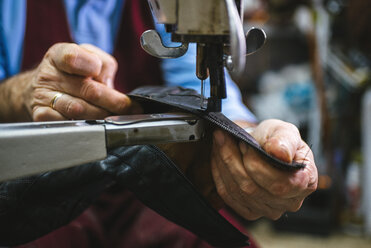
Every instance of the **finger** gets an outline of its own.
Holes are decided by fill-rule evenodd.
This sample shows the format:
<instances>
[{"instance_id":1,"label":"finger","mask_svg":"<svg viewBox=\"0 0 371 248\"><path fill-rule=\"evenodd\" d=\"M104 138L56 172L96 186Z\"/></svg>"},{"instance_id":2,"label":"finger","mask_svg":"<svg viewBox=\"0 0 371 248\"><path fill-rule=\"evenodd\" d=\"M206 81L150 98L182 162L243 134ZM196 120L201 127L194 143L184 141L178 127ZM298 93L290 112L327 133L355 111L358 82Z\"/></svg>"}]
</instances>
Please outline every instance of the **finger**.
<instances>
[{"instance_id":1,"label":"finger","mask_svg":"<svg viewBox=\"0 0 371 248\"><path fill-rule=\"evenodd\" d=\"M216 130L214 133L214 139L218 145L218 151L216 155L224 166L225 166L231 176L237 185L249 191L248 194L252 194L256 189L255 184L249 184L246 179L247 175L245 168L243 167L243 163L241 153L239 149L235 143L233 139L220 130Z\"/></svg>"},{"instance_id":2,"label":"finger","mask_svg":"<svg viewBox=\"0 0 371 248\"><path fill-rule=\"evenodd\" d=\"M241 206L237 201L232 198L227 190L223 180L221 176L221 173L215 163L212 163L211 167L214 180L215 181L216 189L219 195L227 205L228 205L233 209L240 215L245 218L249 220L255 220L261 217L262 217L262 215L257 213L252 212L249 208L245 206Z\"/></svg>"},{"instance_id":3,"label":"finger","mask_svg":"<svg viewBox=\"0 0 371 248\"><path fill-rule=\"evenodd\" d=\"M238 187L237 187L244 197L238 200L247 201L247 198L254 199L259 199L260 205L255 205L255 207L260 207L261 213L273 219L278 217L285 211L295 211L299 209L303 200L313 189L308 188L306 181L309 177L304 173L296 177L296 182L286 182L287 177L286 173L279 173L282 171L276 171L281 175L272 174L271 166L266 164L260 157L252 158L244 162L248 164L252 161L257 162L252 165L256 165L256 170L251 173L253 177L261 179L256 182L250 178L248 173L241 167L241 163L238 156L233 154L237 154L236 147L233 140L227 135L220 137L221 133L222 132L218 131L214 134L220 134L215 136L215 140L219 140L219 143L223 143L219 151L221 161L224 161L224 165L228 170L224 172L222 167L218 167L223 171L223 177L227 178L229 174ZM223 181L230 193L237 190L231 179ZM263 169L268 168L265 175L259 176L259 169ZM271 209L265 209L263 203L266 203ZM268 190L259 186L261 182L262 180L263 184ZM270 182L264 184L269 176L271 176ZM249 201L250 206L254 205L254 200ZM293 193L294 198L287 193ZM288 185L285 190L285 184ZM317 173L309 173L313 175ZM304 175L304 179L300 177ZM290 183L292 184L290 188ZM291 190L293 189L298 191Z\"/></svg>"},{"instance_id":4,"label":"finger","mask_svg":"<svg viewBox=\"0 0 371 248\"><path fill-rule=\"evenodd\" d=\"M220 130L216 130L214 133L214 138L216 145L213 151L213 159L215 159L215 164L219 169L223 176L222 177L224 184L226 188L232 197L239 195L241 191L246 197L254 195L258 189L256 184L251 180L250 181L242 164L242 159L239 151L236 145L229 136Z\"/></svg>"},{"instance_id":5,"label":"finger","mask_svg":"<svg viewBox=\"0 0 371 248\"><path fill-rule=\"evenodd\" d=\"M58 112L62 115L69 119L73 119L77 120L80 119L102 119L111 114L105 110L90 104L86 102L81 99L71 96L67 94L63 94L54 104L54 110ZM57 92L50 92L48 94L51 100Z\"/></svg>"},{"instance_id":6,"label":"finger","mask_svg":"<svg viewBox=\"0 0 371 248\"><path fill-rule=\"evenodd\" d=\"M213 159L215 159L214 163L222 175L221 178L228 195L227 197L232 199L234 203L232 204L239 204L239 208L246 207L257 214L265 216L272 219L275 219L282 215L282 210L271 208L260 195L262 190L251 180L243 169L240 153L238 148L232 139L227 135L224 136L224 144L220 147L216 147L213 151ZM219 130L214 133L215 139L221 141L223 137L217 137L224 134ZM242 179L238 173L242 173L245 177ZM235 168L240 168L239 170L235 170ZM266 199L271 201L271 198ZM233 173L237 172L237 174Z\"/></svg>"},{"instance_id":7,"label":"finger","mask_svg":"<svg viewBox=\"0 0 371 248\"><path fill-rule=\"evenodd\" d=\"M301 179L297 179L302 181L302 183L306 183L307 191L306 190L307 194L308 195L313 192L317 189L318 181L318 173L316 165L315 166L314 156L308 145L303 141L302 140L302 145L300 149L297 152L295 158L294 156L295 161L297 161L305 165L302 176L306 176L307 180Z\"/></svg>"},{"instance_id":8,"label":"finger","mask_svg":"<svg viewBox=\"0 0 371 248\"><path fill-rule=\"evenodd\" d=\"M213 157L223 162L219 169L224 172L222 177L229 178L230 185L224 181L227 186L232 185L226 188L231 188L230 192L234 190L236 192L241 192L242 197L239 199L243 201L248 201L253 204L252 199L258 199L261 203L265 203L271 208L276 210L285 211L298 208L297 207L301 203L288 199L282 199L272 194L257 184L249 175L244 168L241 156L235 155L240 153L239 149L232 138L225 134L224 141L224 145L220 147L218 152ZM273 211L270 209L266 209L263 205L262 209L265 216L269 215ZM216 137L222 134L220 130L215 132ZM225 166L225 171L222 170Z\"/></svg>"},{"instance_id":9,"label":"finger","mask_svg":"<svg viewBox=\"0 0 371 248\"><path fill-rule=\"evenodd\" d=\"M102 62L100 58L95 54L84 49L76 44L70 43L58 43L50 48L47 53L45 57L47 59L55 66L60 70L70 74L92 77L97 77L101 72L102 66Z\"/></svg>"},{"instance_id":10,"label":"finger","mask_svg":"<svg viewBox=\"0 0 371 248\"><path fill-rule=\"evenodd\" d=\"M108 87L113 88L113 84L116 72L117 72L118 65L116 59L112 56L104 51L90 44L82 44L79 46L95 54L99 57L102 62L102 67L99 75L94 78L97 81L105 83Z\"/></svg>"},{"instance_id":11,"label":"finger","mask_svg":"<svg viewBox=\"0 0 371 248\"><path fill-rule=\"evenodd\" d=\"M281 160L286 162L291 163L301 143L301 139L300 134L297 128L293 125L289 123L277 120L266 120L261 123L257 126L252 134L256 140L260 143L265 151L275 157Z\"/></svg>"},{"instance_id":12,"label":"finger","mask_svg":"<svg viewBox=\"0 0 371 248\"><path fill-rule=\"evenodd\" d=\"M267 217L274 220L278 219L284 212L284 210L279 210L272 208L268 205L263 202L256 201L254 198L246 197L241 197L236 197L236 193L238 196L238 192L231 192L228 186L223 179L226 175L224 170L218 165L218 161L212 164L212 171L213 177L216 182L216 188L219 195L225 202L228 205L233 209L240 215L245 218L249 220L255 220L263 216Z\"/></svg>"},{"instance_id":13,"label":"finger","mask_svg":"<svg viewBox=\"0 0 371 248\"><path fill-rule=\"evenodd\" d=\"M33 121L57 121L68 120L63 115L49 107L45 106L36 106L33 108L33 112L32 115Z\"/></svg>"},{"instance_id":14,"label":"finger","mask_svg":"<svg viewBox=\"0 0 371 248\"><path fill-rule=\"evenodd\" d=\"M109 112L117 114L125 114L130 112L132 103L129 97L94 80L90 78L85 78L74 76L69 75L65 73L61 75L61 81L53 86L56 89L54 90L66 93L77 98L80 98L89 103L96 106L104 109Z\"/></svg>"},{"instance_id":15,"label":"finger","mask_svg":"<svg viewBox=\"0 0 371 248\"><path fill-rule=\"evenodd\" d=\"M221 152L220 148L214 145L212 151L212 162L216 167L222 176L218 177L218 180L214 179L215 184L219 183L220 180L223 185L224 185L226 197L232 198L237 201L238 199L239 189L238 185L235 181L231 176L227 170L228 169L224 167L222 158L220 157Z\"/></svg>"},{"instance_id":16,"label":"finger","mask_svg":"<svg viewBox=\"0 0 371 248\"><path fill-rule=\"evenodd\" d=\"M243 155L244 166L248 174L255 182L274 196L284 199L292 198L304 195L306 196L308 189L308 181L311 176L310 173L306 167L303 169L295 171L283 171L276 168L270 165L264 160L260 156L260 155L252 149L247 149L246 144L240 142L240 148Z\"/></svg>"}]
</instances>

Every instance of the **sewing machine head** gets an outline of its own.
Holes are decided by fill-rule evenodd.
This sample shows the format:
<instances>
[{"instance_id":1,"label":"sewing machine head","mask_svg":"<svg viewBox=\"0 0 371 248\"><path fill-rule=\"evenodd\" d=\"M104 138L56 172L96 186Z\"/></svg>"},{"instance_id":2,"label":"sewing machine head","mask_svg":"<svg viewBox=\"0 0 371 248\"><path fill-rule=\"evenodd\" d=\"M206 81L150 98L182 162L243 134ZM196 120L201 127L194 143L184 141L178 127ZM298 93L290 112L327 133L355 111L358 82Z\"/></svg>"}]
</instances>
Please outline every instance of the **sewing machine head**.
<instances>
[{"instance_id":1,"label":"sewing machine head","mask_svg":"<svg viewBox=\"0 0 371 248\"><path fill-rule=\"evenodd\" d=\"M242 73L245 67L245 57L259 49L265 43L265 34L263 30L255 28L250 29L246 36L244 33L242 22L243 10L243 0L148 0L151 10L158 23L165 24L166 31L172 33L172 41L181 43L180 47L165 47L162 42L161 38L155 30L149 30L144 32L141 38L141 44L144 50L154 56L161 58L176 58L185 54L188 48L188 43L197 43L196 72L197 77L201 80L202 88L204 80L210 77L210 96L207 100L206 109L209 111L221 111L221 100L227 96L225 82L224 67L236 74Z\"/></svg>"}]
</instances>

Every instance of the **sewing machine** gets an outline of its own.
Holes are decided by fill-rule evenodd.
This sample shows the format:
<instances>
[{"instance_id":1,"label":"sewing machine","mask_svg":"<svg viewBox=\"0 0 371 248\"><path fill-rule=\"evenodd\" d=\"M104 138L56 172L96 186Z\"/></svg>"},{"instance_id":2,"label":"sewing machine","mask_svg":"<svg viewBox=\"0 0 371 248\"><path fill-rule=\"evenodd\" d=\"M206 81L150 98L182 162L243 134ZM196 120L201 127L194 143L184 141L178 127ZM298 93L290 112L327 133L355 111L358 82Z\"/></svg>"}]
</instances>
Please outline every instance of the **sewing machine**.
<instances>
[{"instance_id":1,"label":"sewing machine","mask_svg":"<svg viewBox=\"0 0 371 248\"><path fill-rule=\"evenodd\" d=\"M150 54L159 58L176 58L185 54L188 48L188 43L197 43L196 70L196 75L201 81L201 93L204 97L204 80L210 77L210 95L206 102L205 107L206 111L221 111L221 100L227 97L225 81L224 66L230 71L238 75L244 71L246 56L255 52L265 43L266 36L263 30L256 28L251 28L245 36L243 28L243 0L148 0L149 4L157 22L165 25L167 32L171 33L173 41L182 43L179 47L165 47L158 33L154 30L149 30L143 33L141 40L141 44L144 50Z\"/></svg>"},{"instance_id":2,"label":"sewing machine","mask_svg":"<svg viewBox=\"0 0 371 248\"><path fill-rule=\"evenodd\" d=\"M109 117L103 120L81 121L41 122L10 124L0 124L0 182L19 177L47 171L65 168L103 159L107 156L107 149L123 145L148 144L195 141L201 138L204 131L204 125L197 117L187 114L165 113L163 114L123 116ZM148 0L151 9L158 22L164 24L167 31L171 33L173 41L182 43L177 47L167 47L163 45L161 38L155 30L148 30L142 34L141 43L143 49L152 55L161 58L174 58L184 55L187 51L189 43L197 43L196 75L201 81L201 88L205 85L203 81L210 77L210 97L205 97L202 89L203 99L201 106L207 111L221 111L221 100L227 96L225 81L224 67L236 74L242 73L245 67L245 56L254 52L264 44L265 34L261 29L252 28L245 36L242 24L243 0Z\"/></svg>"}]
</instances>

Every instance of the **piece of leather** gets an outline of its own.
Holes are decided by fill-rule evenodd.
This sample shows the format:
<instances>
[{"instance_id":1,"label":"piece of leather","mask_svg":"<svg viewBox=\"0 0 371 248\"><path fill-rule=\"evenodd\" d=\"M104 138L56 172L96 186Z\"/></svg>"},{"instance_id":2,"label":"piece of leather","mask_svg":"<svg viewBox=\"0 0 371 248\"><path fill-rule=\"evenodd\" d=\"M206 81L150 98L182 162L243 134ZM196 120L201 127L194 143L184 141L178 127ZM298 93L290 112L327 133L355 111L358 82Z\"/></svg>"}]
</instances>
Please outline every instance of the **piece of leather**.
<instances>
[{"instance_id":1,"label":"piece of leather","mask_svg":"<svg viewBox=\"0 0 371 248\"><path fill-rule=\"evenodd\" d=\"M221 247L238 247L245 246L248 242L248 237L240 232L215 211L179 169L164 153L154 146L143 145L139 146L122 147L109 151L106 159L92 163L59 171L49 172L34 176L2 183L0 185L0 245L10 246L26 243L42 236L70 222L87 209L108 186L115 184L120 184L128 188L146 205L170 220L186 228L214 246ZM259 152L275 166L279 168L289 170L303 168L302 164L297 163L287 164L268 155L251 136L220 113L208 112L200 108L200 97L195 91L177 87L172 88L160 87L145 87L133 91L130 96L141 103L146 112L159 113L175 108L179 110L192 113L229 132L237 138L244 141Z\"/></svg>"},{"instance_id":2,"label":"piece of leather","mask_svg":"<svg viewBox=\"0 0 371 248\"><path fill-rule=\"evenodd\" d=\"M114 182L115 166L117 166L110 155L105 160L62 170L54 171L1 183L0 186L0 246L11 246L23 244L34 240L68 223L77 217L95 201L101 192Z\"/></svg>"},{"instance_id":3,"label":"piece of leather","mask_svg":"<svg viewBox=\"0 0 371 248\"><path fill-rule=\"evenodd\" d=\"M239 247L248 245L248 237L240 232L228 222L215 210L210 206L172 161L161 151L157 147L148 145L139 145L135 146L122 147L109 151L107 158L101 161L58 171L44 173L39 175L7 182L0 184L0 245L16 245L23 244L38 238L68 223L79 215L108 187L113 184L120 184L126 187L131 191L146 205L170 220L186 228L216 247Z\"/></svg>"},{"instance_id":4,"label":"piece of leather","mask_svg":"<svg viewBox=\"0 0 371 248\"><path fill-rule=\"evenodd\" d=\"M122 172L117 174L118 180L123 183L146 205L161 215L191 231L198 236L214 246L219 247L239 247L248 245L248 237L243 234L227 221L213 208L210 205L178 168L164 153L155 146L137 146L126 149L127 156L121 157L122 152L119 150L117 156L121 159L123 163L130 165L131 173L129 174L126 167Z\"/></svg>"},{"instance_id":5,"label":"piece of leather","mask_svg":"<svg viewBox=\"0 0 371 248\"><path fill-rule=\"evenodd\" d=\"M193 114L206 120L213 125L226 131L238 139L245 142L248 145L257 151L272 165L283 170L295 170L303 168L305 165L302 163L294 161L291 163L287 163L276 158L267 153L259 144L255 139L242 128L229 119L220 112L209 112L201 108L201 97L195 90L178 87L146 86L144 87L138 88L130 93L129 96L139 102L140 102L145 111L152 113L155 111L162 112L166 112L170 108L175 108L183 112L188 112Z\"/></svg>"}]
</instances>

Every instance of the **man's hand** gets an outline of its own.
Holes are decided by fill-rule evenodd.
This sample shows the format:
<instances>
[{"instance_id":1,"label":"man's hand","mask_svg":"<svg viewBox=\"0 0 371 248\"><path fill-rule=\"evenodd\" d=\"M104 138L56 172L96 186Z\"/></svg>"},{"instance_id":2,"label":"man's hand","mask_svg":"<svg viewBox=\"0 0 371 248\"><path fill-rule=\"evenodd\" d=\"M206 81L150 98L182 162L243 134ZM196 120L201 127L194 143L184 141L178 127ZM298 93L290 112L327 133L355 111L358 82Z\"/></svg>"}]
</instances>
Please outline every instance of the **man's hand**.
<instances>
[{"instance_id":1,"label":"man's hand","mask_svg":"<svg viewBox=\"0 0 371 248\"><path fill-rule=\"evenodd\" d=\"M47 121L73 119L98 119L103 118L111 114L124 114L130 112L132 103L128 97L112 88L113 83L117 68L117 62L113 57L98 48L91 45L80 45L69 43L58 43L51 47L45 55L38 67L29 73L30 77L30 82L24 90L23 96L25 107L34 121ZM51 105L53 99L58 92L64 94L56 100L53 109Z\"/></svg>"},{"instance_id":2,"label":"man's hand","mask_svg":"<svg viewBox=\"0 0 371 248\"><path fill-rule=\"evenodd\" d=\"M253 220L264 216L273 219L278 219L285 211L297 211L301 206L305 198L316 189L317 185L318 177L313 155L309 147L301 138L298 130L294 125L278 120L267 120L257 126L252 135L268 153L286 162L290 162L294 161L305 164L305 168L295 171L283 171L276 168L269 164L255 151L249 148L243 143L237 144L233 138L220 130L214 131L214 141L211 158L212 172L217 191L223 201L243 217L249 220Z\"/></svg>"}]
</instances>

